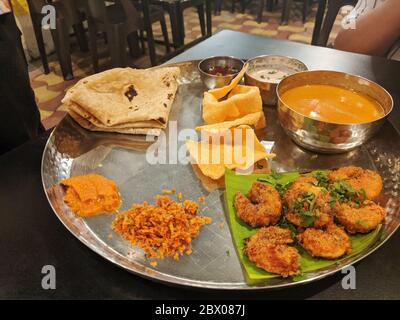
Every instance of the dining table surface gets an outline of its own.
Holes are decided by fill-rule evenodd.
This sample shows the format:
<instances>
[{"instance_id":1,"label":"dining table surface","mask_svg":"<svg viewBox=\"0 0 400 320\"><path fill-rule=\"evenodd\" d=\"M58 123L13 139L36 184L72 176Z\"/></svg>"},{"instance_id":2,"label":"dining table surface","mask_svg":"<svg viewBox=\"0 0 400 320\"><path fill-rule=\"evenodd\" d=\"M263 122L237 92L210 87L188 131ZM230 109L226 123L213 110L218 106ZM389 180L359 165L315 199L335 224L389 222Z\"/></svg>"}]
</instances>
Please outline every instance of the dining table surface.
<instances>
[{"instance_id":1,"label":"dining table surface","mask_svg":"<svg viewBox=\"0 0 400 320\"><path fill-rule=\"evenodd\" d=\"M0 230L0 299L218 299L385 299L400 299L400 233L396 232L383 246L355 265L356 275L356 289L343 289L342 282L344 275L340 272L317 281L299 286L276 290L231 291L196 289L172 286L142 278L117 267L92 251L73 236L58 219L48 202L42 186L41 169L42 154L50 131L6 154L0 156L0 213L1 217ZM395 108L389 120L392 126L400 133L400 115L399 108L400 86L400 62L387 60L382 58L338 51L333 49L274 39L232 31L223 30L172 59L168 63L196 60L215 55L228 55L247 59L258 55L277 54L294 57L301 60L311 69L324 69L342 71L363 76L380 84L392 94L395 102ZM56 274L56 288L52 290L42 289L42 268L47 265L55 266Z\"/></svg>"}]
</instances>

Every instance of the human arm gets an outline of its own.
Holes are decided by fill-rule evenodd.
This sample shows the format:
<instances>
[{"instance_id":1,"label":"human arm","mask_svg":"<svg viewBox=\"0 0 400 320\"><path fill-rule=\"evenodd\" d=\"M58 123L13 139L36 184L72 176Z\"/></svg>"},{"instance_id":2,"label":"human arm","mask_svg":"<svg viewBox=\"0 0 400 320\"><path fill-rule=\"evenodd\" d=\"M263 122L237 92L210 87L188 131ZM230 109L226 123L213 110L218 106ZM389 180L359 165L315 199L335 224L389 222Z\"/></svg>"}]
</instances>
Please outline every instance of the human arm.
<instances>
[{"instance_id":1,"label":"human arm","mask_svg":"<svg viewBox=\"0 0 400 320\"><path fill-rule=\"evenodd\" d=\"M382 4L362 15L358 18L355 25L356 29L346 29L342 28L339 32L334 43L334 48L342 50L373 55L382 56L386 55L392 46L400 36L400 1L396 0L386 0Z\"/></svg>"}]
</instances>

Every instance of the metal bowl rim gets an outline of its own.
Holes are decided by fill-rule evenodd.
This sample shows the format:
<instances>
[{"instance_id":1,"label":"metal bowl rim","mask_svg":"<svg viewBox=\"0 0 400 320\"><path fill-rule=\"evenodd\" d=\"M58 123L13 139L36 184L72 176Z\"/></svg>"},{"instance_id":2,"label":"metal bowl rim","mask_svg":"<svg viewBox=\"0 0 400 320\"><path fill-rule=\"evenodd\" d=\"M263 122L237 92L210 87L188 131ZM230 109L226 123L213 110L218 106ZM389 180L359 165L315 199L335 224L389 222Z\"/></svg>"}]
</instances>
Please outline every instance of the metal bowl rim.
<instances>
[{"instance_id":1,"label":"metal bowl rim","mask_svg":"<svg viewBox=\"0 0 400 320\"><path fill-rule=\"evenodd\" d=\"M394 101L392 96L386 89L376 82L361 76L349 73L338 71L320 69L322 70L308 70L295 73L288 76L279 82L276 88L276 94L279 102L283 104L292 112L299 116L309 119L318 123L322 123L327 124L343 126L354 126L367 125L375 123L385 119L390 115L394 107ZM282 82L293 76L305 73L316 73L318 72L327 72L331 73L340 74L346 76L356 77L360 79L376 85L380 89L390 98L390 107L388 112L385 111L385 114L381 117L369 122L351 123L339 123L323 121L306 116L298 112L290 107L290 106L283 102L279 93L279 89ZM278 102L278 111L280 108Z\"/></svg>"},{"instance_id":2,"label":"metal bowl rim","mask_svg":"<svg viewBox=\"0 0 400 320\"><path fill-rule=\"evenodd\" d=\"M243 68L245 64L244 60L233 56L210 56L199 61L197 67L200 73L209 77L216 78L226 78L233 77L240 73L240 72ZM228 75L223 76L213 75L208 73L203 70L202 69L200 66L204 61L212 59L216 59L214 58L227 58L239 61L242 63L242 69L235 73Z\"/></svg>"}]
</instances>

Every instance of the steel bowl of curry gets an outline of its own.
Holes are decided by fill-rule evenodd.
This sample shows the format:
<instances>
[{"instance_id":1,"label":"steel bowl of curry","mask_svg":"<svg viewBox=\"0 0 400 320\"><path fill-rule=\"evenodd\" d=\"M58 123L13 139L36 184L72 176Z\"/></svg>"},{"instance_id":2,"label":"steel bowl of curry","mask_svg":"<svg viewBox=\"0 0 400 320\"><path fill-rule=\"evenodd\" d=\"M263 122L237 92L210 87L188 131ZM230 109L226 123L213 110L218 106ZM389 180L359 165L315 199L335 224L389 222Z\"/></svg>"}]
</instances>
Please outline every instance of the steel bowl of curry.
<instances>
[{"instance_id":1,"label":"steel bowl of curry","mask_svg":"<svg viewBox=\"0 0 400 320\"><path fill-rule=\"evenodd\" d=\"M320 70L295 73L287 77L281 81L277 87L278 107L278 115L281 125L287 134L299 145L310 150L323 153L339 153L351 150L361 145L377 132L393 109L393 98L385 89L376 83L362 77L341 72Z\"/></svg>"}]
</instances>

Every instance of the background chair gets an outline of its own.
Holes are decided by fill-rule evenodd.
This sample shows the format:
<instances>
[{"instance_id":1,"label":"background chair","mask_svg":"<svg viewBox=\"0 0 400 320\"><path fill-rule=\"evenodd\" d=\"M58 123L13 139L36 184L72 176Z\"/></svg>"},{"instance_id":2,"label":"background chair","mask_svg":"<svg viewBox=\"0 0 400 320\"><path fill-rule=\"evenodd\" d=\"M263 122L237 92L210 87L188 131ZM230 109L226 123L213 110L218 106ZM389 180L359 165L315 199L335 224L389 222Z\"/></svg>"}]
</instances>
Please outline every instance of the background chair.
<instances>
[{"instance_id":1,"label":"background chair","mask_svg":"<svg viewBox=\"0 0 400 320\"><path fill-rule=\"evenodd\" d=\"M351 5L355 6L358 0L329 0L327 4L327 10L325 15L323 18L322 26L319 32L318 28L316 20L315 31L313 34L313 39L312 44L315 44L319 46L327 46L330 34L337 16L339 12L342 7L347 5ZM318 10L325 11L326 0L321 2ZM319 22L318 25L322 25ZM317 19L318 17L318 12L317 13Z\"/></svg>"},{"instance_id":2,"label":"background chair","mask_svg":"<svg viewBox=\"0 0 400 320\"><path fill-rule=\"evenodd\" d=\"M183 14L184 10L185 10L191 7L195 7L197 10L202 36L206 35L205 11L205 1L203 0L182 0L178 2L179 6L179 16L178 16L182 34L182 40L184 40L185 35L184 18Z\"/></svg>"},{"instance_id":3,"label":"background chair","mask_svg":"<svg viewBox=\"0 0 400 320\"><path fill-rule=\"evenodd\" d=\"M278 0L256 0L257 4L257 15L256 19L258 23L261 23L262 21L264 9L266 7L268 11L273 11L274 7L278 4ZM235 11L236 6L237 2L239 2L242 14L243 13L244 13L247 7L252 1L253 0L242 0L236 1L238 0L232 0L232 4L231 11L233 14Z\"/></svg>"},{"instance_id":4,"label":"background chair","mask_svg":"<svg viewBox=\"0 0 400 320\"><path fill-rule=\"evenodd\" d=\"M41 21L43 17L41 13L41 8L46 4L45 0L29 0L27 1L32 22L34 32L41 60L45 74L48 74L50 71L46 54L41 26Z\"/></svg>"},{"instance_id":5,"label":"background chair","mask_svg":"<svg viewBox=\"0 0 400 320\"><path fill-rule=\"evenodd\" d=\"M222 0L214 0L214 15L220 15L221 13L222 4Z\"/></svg>"},{"instance_id":6,"label":"background chair","mask_svg":"<svg viewBox=\"0 0 400 320\"><path fill-rule=\"evenodd\" d=\"M54 1L36 0L28 0L28 4L36 38L41 58L45 73L49 73L49 68L43 40L42 29L42 23L43 15L41 11L44 5L50 4L54 5L56 12L56 28L50 30L51 32L56 51L61 68L62 74L65 80L69 80L73 78L71 59L70 36L70 29L72 28L77 39L77 42L82 52L88 51L88 47L83 22L85 19L85 14L83 10L84 4L83 0L58 0Z\"/></svg>"},{"instance_id":7,"label":"background chair","mask_svg":"<svg viewBox=\"0 0 400 320\"><path fill-rule=\"evenodd\" d=\"M142 17L135 5L131 0L115 0L113 4L107 6L105 0L87 0L88 5L87 9L90 38L90 45L92 54L93 66L95 72L99 71L98 60L97 35L100 32L105 33L113 67L123 67L127 65L127 53L126 49L128 44L132 54L136 51L139 34L145 31L145 25ZM163 8L155 6L150 6L150 23L160 22L163 34L166 51L169 52L169 43ZM154 65L156 60L155 54L154 41L151 35L147 34L151 64ZM144 48L144 44L142 40L142 49Z\"/></svg>"},{"instance_id":8,"label":"background chair","mask_svg":"<svg viewBox=\"0 0 400 320\"><path fill-rule=\"evenodd\" d=\"M294 0L284 0L283 2L282 15L281 20L281 24L285 25L289 23L288 22L290 17L290 12L293 5ZM297 0L297 2L302 2L303 6L302 7L302 15L303 23L307 22L306 21L307 16L313 3L313 0Z\"/></svg>"},{"instance_id":9,"label":"background chair","mask_svg":"<svg viewBox=\"0 0 400 320\"><path fill-rule=\"evenodd\" d=\"M274 7L277 5L277 1L279 0L257 0L257 22L260 23L262 22L264 9L266 6L268 11L273 11Z\"/></svg>"}]
</instances>

